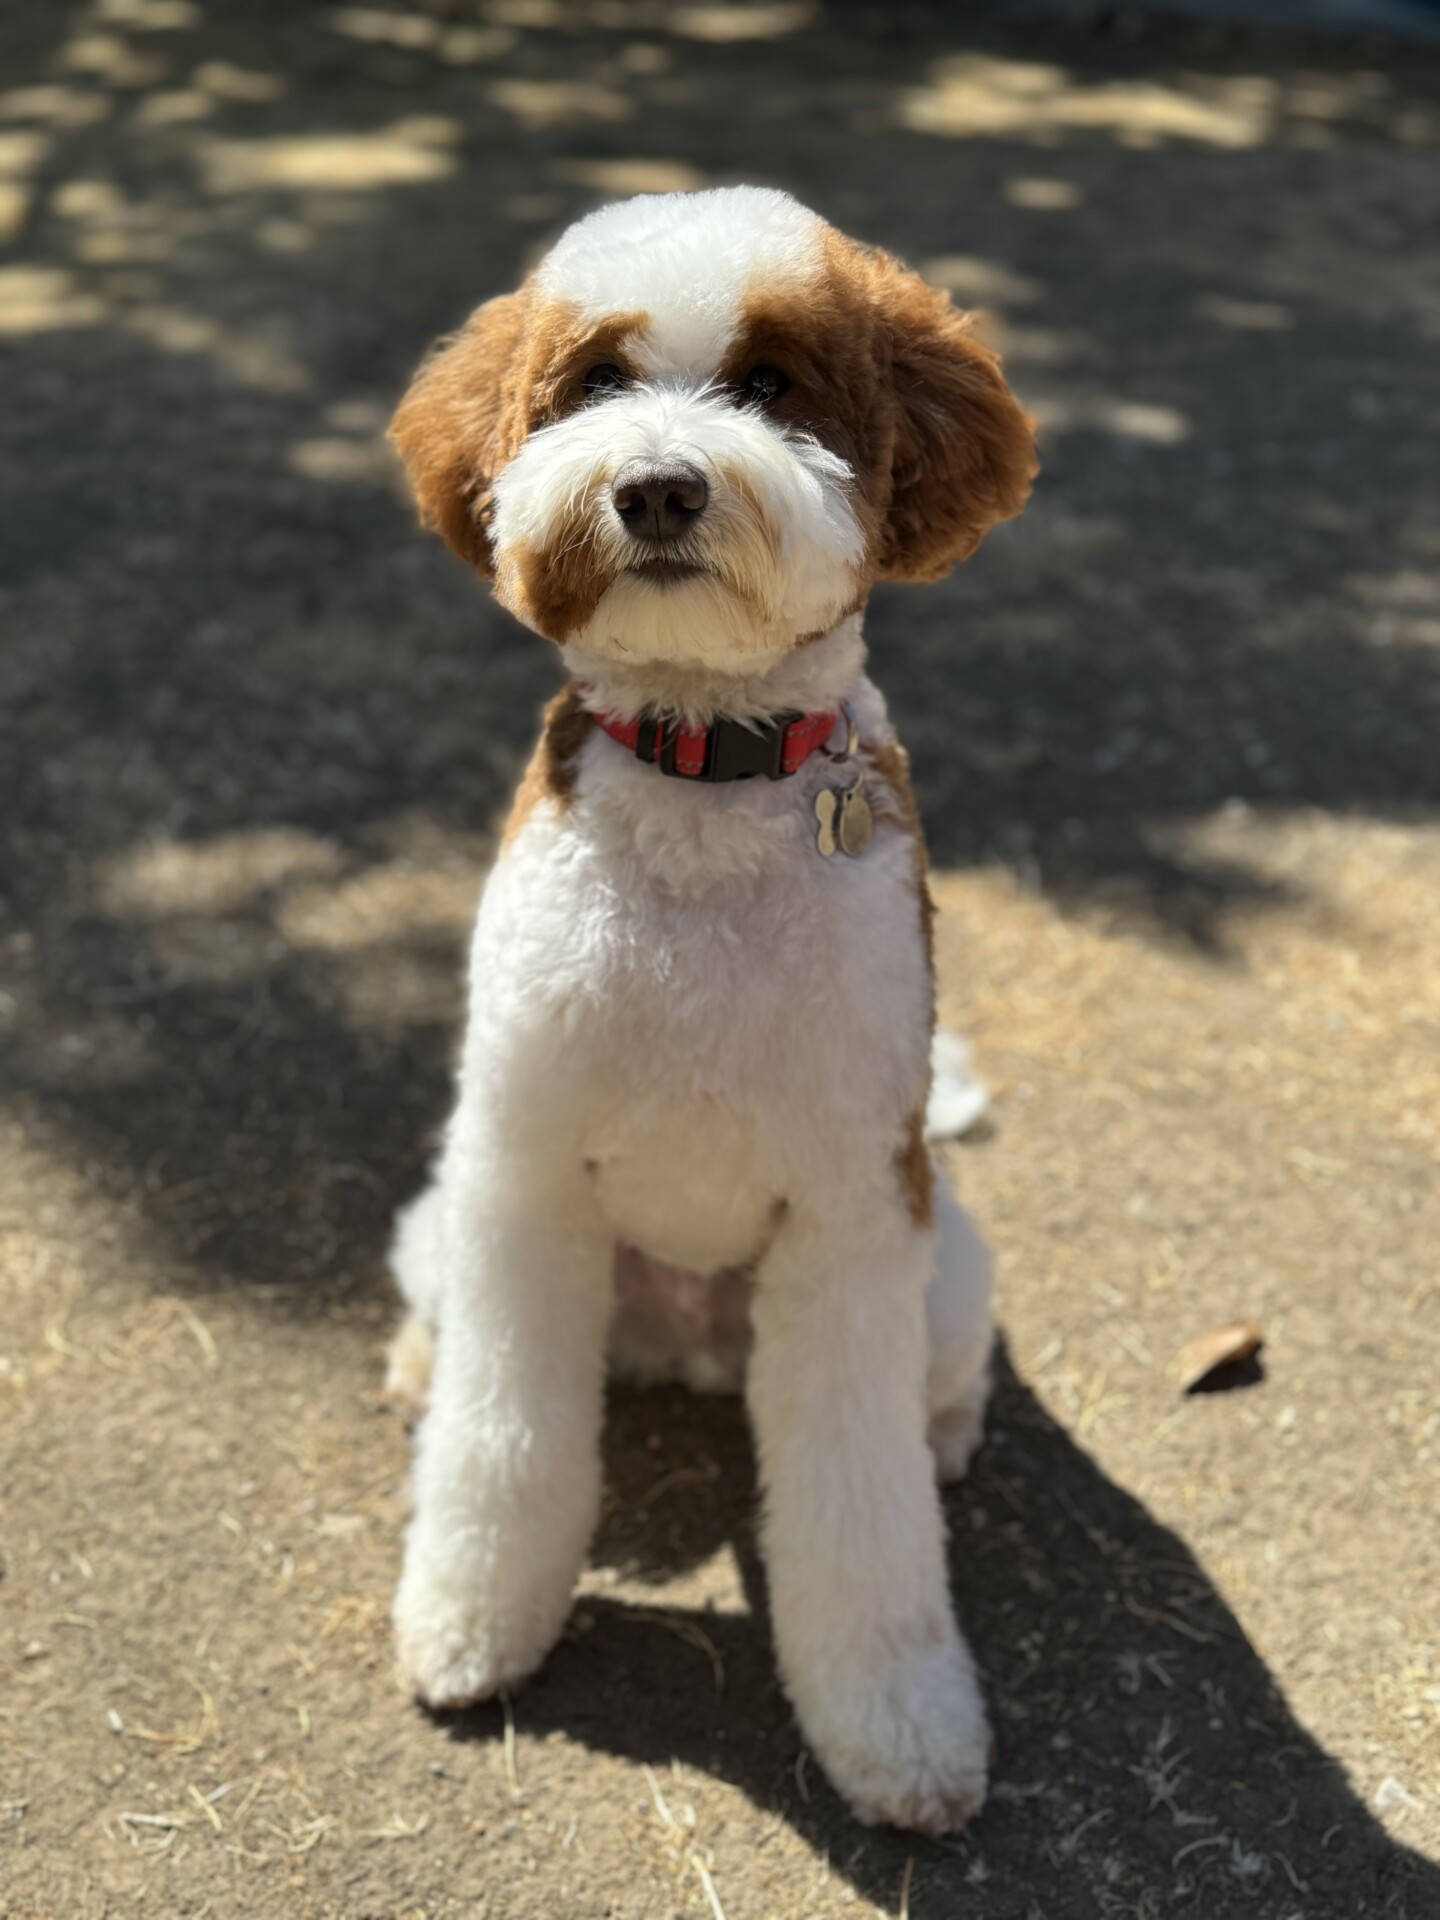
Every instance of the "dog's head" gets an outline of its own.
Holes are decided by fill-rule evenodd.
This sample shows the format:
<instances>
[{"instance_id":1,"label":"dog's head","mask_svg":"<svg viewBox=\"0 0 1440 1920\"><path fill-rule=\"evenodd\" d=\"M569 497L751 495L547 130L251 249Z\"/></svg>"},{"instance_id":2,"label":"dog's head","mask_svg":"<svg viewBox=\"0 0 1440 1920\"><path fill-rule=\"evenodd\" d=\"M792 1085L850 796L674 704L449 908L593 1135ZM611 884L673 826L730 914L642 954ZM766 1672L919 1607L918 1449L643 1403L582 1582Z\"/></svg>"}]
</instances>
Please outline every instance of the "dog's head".
<instances>
[{"instance_id":1,"label":"dog's head","mask_svg":"<svg viewBox=\"0 0 1440 1920\"><path fill-rule=\"evenodd\" d=\"M499 600L539 633L615 659L689 661L720 669L756 666L825 631L862 602L873 579L934 579L973 550L990 525L1020 511L1036 468L1030 423L948 299L884 254L860 248L784 194L754 188L642 197L603 209L570 228L518 292L489 301L421 367L391 427L427 522L496 587Z\"/></svg>"}]
</instances>

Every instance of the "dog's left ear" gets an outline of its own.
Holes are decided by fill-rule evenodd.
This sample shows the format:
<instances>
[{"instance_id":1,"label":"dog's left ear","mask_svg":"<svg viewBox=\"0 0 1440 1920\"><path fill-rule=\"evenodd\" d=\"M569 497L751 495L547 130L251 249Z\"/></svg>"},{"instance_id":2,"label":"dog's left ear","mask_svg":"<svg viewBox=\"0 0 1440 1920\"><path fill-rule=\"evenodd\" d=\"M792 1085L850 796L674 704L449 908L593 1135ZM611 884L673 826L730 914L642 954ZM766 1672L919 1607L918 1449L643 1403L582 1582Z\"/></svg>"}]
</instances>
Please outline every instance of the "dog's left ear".
<instances>
[{"instance_id":1,"label":"dog's left ear","mask_svg":"<svg viewBox=\"0 0 1440 1920\"><path fill-rule=\"evenodd\" d=\"M425 525L439 532L454 552L486 577L493 577L494 561L489 534L493 481L515 450L510 442L518 436L518 378L529 313L529 293L522 291L493 299L476 311L459 333L439 343L418 370L391 423L389 434L402 458Z\"/></svg>"},{"instance_id":2,"label":"dog's left ear","mask_svg":"<svg viewBox=\"0 0 1440 1920\"><path fill-rule=\"evenodd\" d=\"M998 356L969 336L969 318L953 309L948 296L882 255L874 263L884 348L889 345L891 387L896 411L892 463L892 495L880 538L879 577L900 580L934 580L972 553L992 524L1020 513L1038 468L1032 421L1019 406L1000 374Z\"/></svg>"}]
</instances>

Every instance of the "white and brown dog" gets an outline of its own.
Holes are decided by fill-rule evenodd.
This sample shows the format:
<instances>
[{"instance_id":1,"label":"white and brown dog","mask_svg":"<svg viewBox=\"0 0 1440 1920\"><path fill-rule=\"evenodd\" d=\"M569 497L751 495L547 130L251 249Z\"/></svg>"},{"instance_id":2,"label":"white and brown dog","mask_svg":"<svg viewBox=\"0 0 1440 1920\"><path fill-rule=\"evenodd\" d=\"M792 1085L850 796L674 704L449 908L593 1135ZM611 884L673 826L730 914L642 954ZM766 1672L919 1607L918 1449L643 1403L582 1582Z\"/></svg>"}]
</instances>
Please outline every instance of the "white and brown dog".
<instances>
[{"instance_id":1,"label":"white and brown dog","mask_svg":"<svg viewBox=\"0 0 1440 1920\"><path fill-rule=\"evenodd\" d=\"M936 578L1025 501L1035 466L1030 423L948 299L776 191L739 189L633 199L572 226L518 293L491 300L422 366L392 426L425 517L525 624L560 646L571 682L550 707L478 914L458 1101L431 1189L400 1218L393 1263L411 1313L391 1352L391 1391L427 1408L418 1434L414 1510L395 1609L401 1660L419 1696L438 1707L480 1700L536 1670L560 1634L597 1515L604 1373L745 1390L758 1441L770 1597L781 1672L808 1741L859 1817L937 1832L958 1828L984 1799L989 1739L975 1672L949 1601L937 1480L961 1474L982 1429L992 1331L986 1251L930 1161L924 1135L934 998L924 851L903 755L866 669L861 614L873 580Z\"/></svg>"}]
</instances>

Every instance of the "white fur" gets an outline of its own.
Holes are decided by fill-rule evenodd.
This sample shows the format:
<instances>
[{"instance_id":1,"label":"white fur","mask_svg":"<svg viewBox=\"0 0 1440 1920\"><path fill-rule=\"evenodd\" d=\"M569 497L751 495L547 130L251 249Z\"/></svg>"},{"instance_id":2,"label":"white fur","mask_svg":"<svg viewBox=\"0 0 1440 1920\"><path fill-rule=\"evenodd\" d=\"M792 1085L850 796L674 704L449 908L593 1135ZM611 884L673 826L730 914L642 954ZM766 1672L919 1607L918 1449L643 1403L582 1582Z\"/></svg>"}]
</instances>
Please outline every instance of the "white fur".
<instances>
[{"instance_id":1,"label":"white fur","mask_svg":"<svg viewBox=\"0 0 1440 1920\"><path fill-rule=\"evenodd\" d=\"M736 327L744 294L753 286L781 287L802 283L817 263L825 227L816 215L779 190L732 188L699 193L641 196L603 208L571 227L547 256L536 278L540 291L596 320L612 313L647 312L653 327L635 346L645 372L656 376L719 363Z\"/></svg>"},{"instance_id":2,"label":"white fur","mask_svg":"<svg viewBox=\"0 0 1440 1920\"><path fill-rule=\"evenodd\" d=\"M808 436L782 430L708 386L709 367L695 379L644 384L595 402L529 438L495 483L493 533L501 598L514 605L508 573L518 548L549 549L578 518L585 532L613 579L586 628L572 638L588 651L616 659L722 665L742 656L775 656L790 650L798 634L823 632L855 596L865 544L847 494L853 477L845 463ZM710 501L680 556L712 570L704 577L660 590L626 571L635 547L610 502L612 481L634 458L680 456L704 473Z\"/></svg>"},{"instance_id":3,"label":"white fur","mask_svg":"<svg viewBox=\"0 0 1440 1920\"><path fill-rule=\"evenodd\" d=\"M970 1132L984 1118L989 1106L989 1090L974 1072L968 1046L959 1036L941 1031L936 1034L932 1055L932 1079L926 1114L925 1136L931 1144L961 1137Z\"/></svg>"},{"instance_id":4,"label":"white fur","mask_svg":"<svg viewBox=\"0 0 1440 1920\"><path fill-rule=\"evenodd\" d=\"M936 1474L962 1471L981 1429L991 1333L989 1265L975 1232L938 1179L934 1229L912 1220L894 1157L927 1086L931 996L910 840L872 777L878 829L864 857L821 859L815 844L815 796L842 773L817 754L792 779L709 786L667 779L595 731L582 749L571 804L534 811L489 878L475 932L458 1102L430 1191L401 1218L393 1261L414 1317L393 1362L398 1392L423 1384L426 1325L437 1335L433 1380L416 1450L415 1508L395 1610L402 1663L421 1697L443 1705L484 1697L534 1671L559 1635L599 1505L599 1425L608 1347L627 1370L746 1388L758 1440L775 1639L782 1673L809 1741L860 1817L939 1831L960 1825L984 1798L988 1737L973 1666L949 1606ZM837 619L859 560L837 463L706 394L715 339L687 378L603 404L528 443L497 486L499 547L530 536L643 440L701 445L721 478L710 558L747 584L721 620L687 595L638 586L612 599L566 656L597 709L633 713L647 703L702 717L851 704L868 742L892 738L881 695L865 676L859 616ZM712 250L731 271L757 202L701 195L700 248L668 199L635 217L597 216L560 244L547 272L606 308L657 302L645 270L700 282ZM630 1342L615 1322L616 1248L638 1249L672 1273L753 1272L753 1348L710 1337L692 1290L673 1333ZM726 472L742 473L784 535L767 573L723 493ZM804 225L764 199L791 249L778 270L795 269ZM798 649L792 643L823 606L828 638Z\"/></svg>"}]
</instances>

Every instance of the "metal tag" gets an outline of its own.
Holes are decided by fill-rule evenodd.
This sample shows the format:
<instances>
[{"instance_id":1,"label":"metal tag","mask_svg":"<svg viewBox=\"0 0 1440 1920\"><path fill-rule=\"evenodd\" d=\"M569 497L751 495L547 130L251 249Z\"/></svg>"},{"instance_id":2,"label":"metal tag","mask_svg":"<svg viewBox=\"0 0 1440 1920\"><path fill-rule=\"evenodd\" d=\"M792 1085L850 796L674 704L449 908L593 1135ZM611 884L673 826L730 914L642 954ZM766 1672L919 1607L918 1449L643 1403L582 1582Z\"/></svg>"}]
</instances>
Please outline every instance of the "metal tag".
<instances>
[{"instance_id":1,"label":"metal tag","mask_svg":"<svg viewBox=\"0 0 1440 1920\"><path fill-rule=\"evenodd\" d=\"M839 851L852 858L860 857L869 843L874 825L862 778L846 789L824 788L816 795L815 810L818 824L817 847L822 857L829 858Z\"/></svg>"},{"instance_id":2,"label":"metal tag","mask_svg":"<svg viewBox=\"0 0 1440 1920\"><path fill-rule=\"evenodd\" d=\"M872 834L872 816L862 778L841 797L838 836L842 851L851 858L858 858L868 845Z\"/></svg>"}]
</instances>

